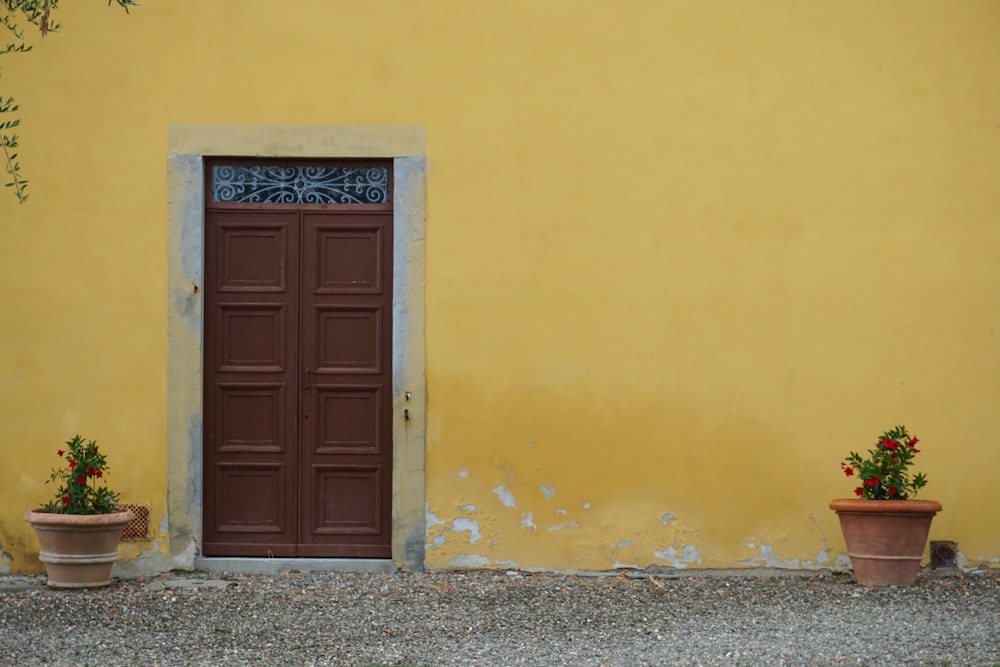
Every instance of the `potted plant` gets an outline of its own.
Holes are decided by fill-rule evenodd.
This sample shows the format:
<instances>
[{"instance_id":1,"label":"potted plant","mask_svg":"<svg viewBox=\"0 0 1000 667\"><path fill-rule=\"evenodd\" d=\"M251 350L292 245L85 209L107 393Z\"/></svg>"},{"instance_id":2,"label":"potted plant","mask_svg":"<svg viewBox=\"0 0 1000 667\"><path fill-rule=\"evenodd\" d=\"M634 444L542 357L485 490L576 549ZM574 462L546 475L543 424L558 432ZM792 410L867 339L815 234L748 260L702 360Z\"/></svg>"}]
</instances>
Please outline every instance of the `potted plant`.
<instances>
[{"instance_id":1,"label":"potted plant","mask_svg":"<svg viewBox=\"0 0 1000 667\"><path fill-rule=\"evenodd\" d=\"M124 527L136 517L131 510L119 507L118 494L107 487L104 476L108 469L106 455L100 452L96 442L76 435L57 454L66 460L65 466L52 472L46 483L55 482L57 486L54 499L42 507L27 512L24 517L36 531L40 545L40 560L45 564L49 586L61 588L98 587L110 584L111 569L118 556L118 545Z\"/></svg>"},{"instance_id":2,"label":"potted plant","mask_svg":"<svg viewBox=\"0 0 1000 667\"><path fill-rule=\"evenodd\" d=\"M840 466L847 477L856 476L861 480L855 491L856 498L832 500L830 506L838 515L855 576L860 584L871 587L888 585L909 586L917 579L932 519L942 508L938 501L910 499L927 481L921 472L910 477L908 469L917 453L918 438L910 437L905 426L900 425L882 434L865 459L853 450Z\"/></svg>"}]
</instances>

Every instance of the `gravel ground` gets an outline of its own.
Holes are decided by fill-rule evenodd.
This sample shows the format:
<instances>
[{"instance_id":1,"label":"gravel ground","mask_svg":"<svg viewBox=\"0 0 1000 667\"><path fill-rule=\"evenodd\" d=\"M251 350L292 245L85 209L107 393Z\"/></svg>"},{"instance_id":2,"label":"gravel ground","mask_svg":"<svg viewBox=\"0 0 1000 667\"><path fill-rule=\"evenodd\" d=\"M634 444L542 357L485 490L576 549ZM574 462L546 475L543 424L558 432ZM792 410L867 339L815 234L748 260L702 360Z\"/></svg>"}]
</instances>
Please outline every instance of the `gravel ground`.
<instances>
[{"instance_id":1,"label":"gravel ground","mask_svg":"<svg viewBox=\"0 0 1000 667\"><path fill-rule=\"evenodd\" d=\"M277 576L179 573L153 578L114 581L108 588L86 591L57 591L42 586L43 578L0 577L0 666L23 667L42 665L109 666L417 665L421 666L510 665L634 666L645 665L961 665L993 667L1000 664L1000 570L957 576L923 574L915 588L867 590L845 575L645 578L622 576L589 577L499 572L403 574L289 574Z\"/></svg>"}]
</instances>

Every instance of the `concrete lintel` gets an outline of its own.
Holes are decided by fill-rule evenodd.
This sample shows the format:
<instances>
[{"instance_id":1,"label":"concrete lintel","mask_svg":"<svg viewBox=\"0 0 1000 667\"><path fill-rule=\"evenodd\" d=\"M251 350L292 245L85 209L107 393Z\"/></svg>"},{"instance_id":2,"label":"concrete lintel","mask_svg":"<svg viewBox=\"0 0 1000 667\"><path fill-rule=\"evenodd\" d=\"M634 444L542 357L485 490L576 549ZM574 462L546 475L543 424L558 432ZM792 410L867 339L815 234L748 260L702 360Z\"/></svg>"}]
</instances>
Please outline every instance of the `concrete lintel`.
<instances>
[{"instance_id":1,"label":"concrete lintel","mask_svg":"<svg viewBox=\"0 0 1000 667\"><path fill-rule=\"evenodd\" d=\"M425 129L418 126L313 125L253 124L171 124L168 150L171 155L290 157L341 157L348 158L423 157L425 153Z\"/></svg>"}]
</instances>

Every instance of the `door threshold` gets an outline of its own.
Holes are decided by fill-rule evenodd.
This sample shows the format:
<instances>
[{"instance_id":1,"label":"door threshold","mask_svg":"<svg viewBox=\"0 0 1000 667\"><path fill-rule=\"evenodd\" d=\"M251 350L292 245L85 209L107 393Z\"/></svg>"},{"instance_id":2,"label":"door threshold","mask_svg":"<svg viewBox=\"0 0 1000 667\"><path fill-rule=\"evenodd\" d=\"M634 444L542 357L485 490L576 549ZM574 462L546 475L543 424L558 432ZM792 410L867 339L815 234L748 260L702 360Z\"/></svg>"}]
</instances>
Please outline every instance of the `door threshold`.
<instances>
[{"instance_id":1,"label":"door threshold","mask_svg":"<svg viewBox=\"0 0 1000 667\"><path fill-rule=\"evenodd\" d=\"M240 557L196 557L193 564L195 569L215 574L225 573L278 575L295 572L393 573L399 571L391 559L339 558L262 558Z\"/></svg>"}]
</instances>

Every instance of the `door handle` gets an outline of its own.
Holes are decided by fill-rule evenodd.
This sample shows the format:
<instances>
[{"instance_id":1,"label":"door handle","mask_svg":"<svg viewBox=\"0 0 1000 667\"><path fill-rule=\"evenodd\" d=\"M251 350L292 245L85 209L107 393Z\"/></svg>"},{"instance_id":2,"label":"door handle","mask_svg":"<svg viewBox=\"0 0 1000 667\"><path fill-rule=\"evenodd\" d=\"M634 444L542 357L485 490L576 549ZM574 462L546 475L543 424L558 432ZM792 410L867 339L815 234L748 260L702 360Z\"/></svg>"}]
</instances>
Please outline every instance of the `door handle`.
<instances>
[{"instance_id":1,"label":"door handle","mask_svg":"<svg viewBox=\"0 0 1000 667\"><path fill-rule=\"evenodd\" d=\"M311 371L307 367L304 371L303 387L307 391L311 389Z\"/></svg>"}]
</instances>

